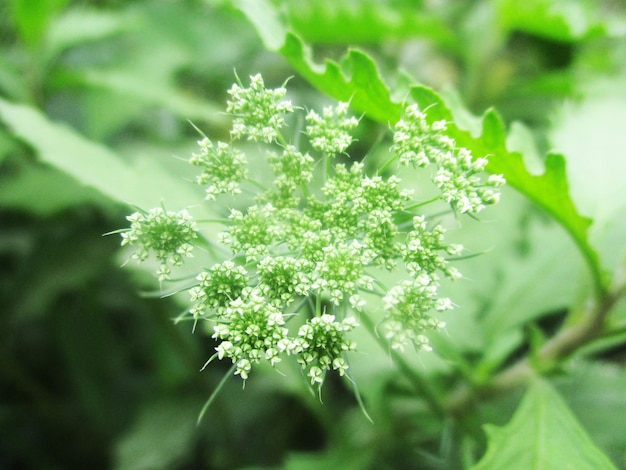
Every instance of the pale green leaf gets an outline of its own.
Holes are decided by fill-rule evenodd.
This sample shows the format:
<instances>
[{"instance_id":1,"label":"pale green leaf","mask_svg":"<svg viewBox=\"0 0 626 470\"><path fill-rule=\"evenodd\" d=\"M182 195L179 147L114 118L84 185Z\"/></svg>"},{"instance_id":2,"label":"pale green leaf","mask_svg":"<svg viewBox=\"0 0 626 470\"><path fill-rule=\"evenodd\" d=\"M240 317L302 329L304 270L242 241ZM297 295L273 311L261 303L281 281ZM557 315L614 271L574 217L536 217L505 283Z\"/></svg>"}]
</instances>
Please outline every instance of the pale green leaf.
<instances>
[{"instance_id":1,"label":"pale green leaf","mask_svg":"<svg viewBox=\"0 0 626 470\"><path fill-rule=\"evenodd\" d=\"M141 158L128 162L107 148L84 138L68 127L51 121L38 111L28 106L13 104L0 99L0 118L13 133L32 147L42 161L55 166L70 175L82 184L96 189L101 193L113 200L150 208L166 200L169 209L177 210L197 204L201 197L202 192L189 182L177 177L163 167L155 159Z\"/></svg>"},{"instance_id":2,"label":"pale green leaf","mask_svg":"<svg viewBox=\"0 0 626 470\"><path fill-rule=\"evenodd\" d=\"M81 73L77 73L75 79L85 85L117 94L126 99L144 104L160 106L175 113L182 119L208 122L216 126L223 125L227 120L220 107L203 99L184 93L160 77L151 76L147 75L143 76L128 70L86 70Z\"/></svg>"},{"instance_id":3,"label":"pale green leaf","mask_svg":"<svg viewBox=\"0 0 626 470\"><path fill-rule=\"evenodd\" d=\"M128 20L124 15L117 13L93 10L82 8L75 8L62 13L51 23L47 37L47 54L53 56L73 46L83 46L89 42L107 38L128 30L129 26Z\"/></svg>"},{"instance_id":4,"label":"pale green leaf","mask_svg":"<svg viewBox=\"0 0 626 470\"><path fill-rule=\"evenodd\" d=\"M577 361L568 370L568 374L558 378L556 384L559 391L573 410L577 417L596 443L617 463L626 466L626 421L624 417L626 413L626 370L618 364L607 362L600 363L596 362Z\"/></svg>"},{"instance_id":5,"label":"pale green leaf","mask_svg":"<svg viewBox=\"0 0 626 470\"><path fill-rule=\"evenodd\" d=\"M510 470L602 470L615 469L614 465L594 444L558 394L547 382L538 379L532 383L523 400L510 422L502 428L486 426L488 438L488 448L485 455L473 470L505 469Z\"/></svg>"},{"instance_id":6,"label":"pale green leaf","mask_svg":"<svg viewBox=\"0 0 626 470\"><path fill-rule=\"evenodd\" d=\"M93 189L82 185L66 173L48 166L27 164L26 163L18 168L12 168L11 173L0 176L0 205L5 208L29 212L42 216L49 216L75 206L82 205L90 205L110 208L110 200L102 197L102 195Z\"/></svg>"},{"instance_id":7,"label":"pale green leaf","mask_svg":"<svg viewBox=\"0 0 626 470\"><path fill-rule=\"evenodd\" d=\"M626 135L623 124L626 120L626 94L623 90L626 83L626 77L611 83L603 84L604 91L595 93L593 97L578 104L564 104L559 110L550 134L552 145L568 156L567 174L576 206L595 219L589 238L600 248L603 264L613 270L626 259L626 226L624 215L626 208L626 186L623 181L626 170Z\"/></svg>"}]
</instances>

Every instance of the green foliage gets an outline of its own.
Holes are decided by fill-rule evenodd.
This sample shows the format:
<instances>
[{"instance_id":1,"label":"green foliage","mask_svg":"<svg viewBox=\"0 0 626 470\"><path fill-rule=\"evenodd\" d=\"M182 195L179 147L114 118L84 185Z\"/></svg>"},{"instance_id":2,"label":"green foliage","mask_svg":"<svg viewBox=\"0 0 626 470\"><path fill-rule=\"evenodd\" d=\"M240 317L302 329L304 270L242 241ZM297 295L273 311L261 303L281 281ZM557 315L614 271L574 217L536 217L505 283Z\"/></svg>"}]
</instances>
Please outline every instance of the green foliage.
<instances>
[{"instance_id":1,"label":"green foliage","mask_svg":"<svg viewBox=\"0 0 626 470\"><path fill-rule=\"evenodd\" d=\"M536 380L531 386L509 424L500 430L490 426L486 429L489 441L488 451L478 464L472 468L476 470L498 468L522 469L537 468L613 469L614 465L596 448L557 393L546 383Z\"/></svg>"},{"instance_id":2,"label":"green foliage","mask_svg":"<svg viewBox=\"0 0 626 470\"><path fill-rule=\"evenodd\" d=\"M208 0L193 2L90 0L80 2L11 0L0 2L0 394L0 468L416 468L626 468L624 370L626 320L623 125L626 76L626 12L622 3L607 0L453 1ZM121 250L119 236L101 235L134 223ZM244 96L257 72L256 93ZM247 375L244 391L232 374ZM137 250L144 263L128 262ZM272 108L250 119L250 110Z\"/></svg>"}]
</instances>

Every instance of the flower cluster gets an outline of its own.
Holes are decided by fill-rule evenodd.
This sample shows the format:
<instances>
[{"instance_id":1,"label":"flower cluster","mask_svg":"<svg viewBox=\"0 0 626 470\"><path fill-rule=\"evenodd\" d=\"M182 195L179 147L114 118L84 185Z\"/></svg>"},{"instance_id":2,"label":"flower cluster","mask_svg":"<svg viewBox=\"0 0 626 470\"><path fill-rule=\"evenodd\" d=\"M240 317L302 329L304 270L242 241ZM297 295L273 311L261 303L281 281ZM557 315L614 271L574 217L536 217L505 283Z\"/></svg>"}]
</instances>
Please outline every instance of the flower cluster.
<instances>
[{"instance_id":1,"label":"flower cluster","mask_svg":"<svg viewBox=\"0 0 626 470\"><path fill-rule=\"evenodd\" d=\"M241 192L240 187L240 183L247 175L247 161L244 154L229 144L222 142L215 144L205 137L197 143L201 149L199 153L194 153L189 161L191 164L202 168L202 172L197 178L198 184L204 185L209 184L206 193L206 200L214 200L218 194L229 193L236 194Z\"/></svg>"},{"instance_id":2,"label":"flower cluster","mask_svg":"<svg viewBox=\"0 0 626 470\"><path fill-rule=\"evenodd\" d=\"M153 251L160 264L157 273L160 282L170 278L171 270L170 265L179 266L183 264L183 257L192 257L193 243L198 236L198 231L196 223L185 209L177 213L170 211L166 211L162 208L154 208L147 212L136 212L126 217L131 223L130 229L122 231L122 245L139 245L139 249L133 254L134 258L140 261L146 260Z\"/></svg>"},{"instance_id":3,"label":"flower cluster","mask_svg":"<svg viewBox=\"0 0 626 470\"><path fill-rule=\"evenodd\" d=\"M261 75L254 75L247 89L239 82L230 89L227 111L233 115L232 143L216 142L205 137L199 142L200 152L193 154L189 162L201 169L197 182L208 186L206 199L213 200L227 192L236 197L239 193L260 188L252 205L233 208L217 241L230 253L198 274L189 289L191 318L212 322L213 338L218 341L214 358L231 360L236 374L247 380L255 364L265 360L273 366L290 356L295 358L312 385L321 385L329 370L345 375L349 367L345 354L357 347L348 335L359 324L347 312L369 315L366 309L374 296L381 298L371 311L384 311L381 327L391 347L398 350L410 345L423 350L430 349L427 333L445 326L437 315L453 308L451 299L437 295L442 277L455 280L462 276L450 262L462 253L462 245L445 243L445 229L414 209L423 205L404 189L399 175L368 174L362 162L331 164L333 158L347 151L359 120L349 115L347 102L323 109L322 116L311 110L305 117L310 151L325 160L325 165L315 165L314 156L289 143L281 134L286 115L296 109L285 99L286 88L266 89ZM402 118L394 127L391 163L422 168L433 164L433 183L441 191L441 198L457 213L476 213L499 200L497 188L505 182L501 175L480 176L488 160L473 157L467 149L457 148L443 121L432 122L414 105L407 107ZM135 257L144 261L152 251L160 262L159 279L168 279L171 265L180 265L198 235L196 225L185 210L176 214L156 208L148 213L138 212L129 217L131 228L122 232L123 244L140 245ZM233 145L242 137L274 146L266 152L266 163L274 178L270 185L249 179L246 155ZM395 275L392 288L381 281ZM290 319L299 317L298 326L289 328ZM309 184L318 176L322 177L323 185ZM385 270L395 273L378 277Z\"/></svg>"},{"instance_id":4,"label":"flower cluster","mask_svg":"<svg viewBox=\"0 0 626 470\"><path fill-rule=\"evenodd\" d=\"M298 354L298 362L306 372L312 383L322 384L326 370L337 370L340 375L344 375L348 369L348 365L342 355L346 352L356 349L356 342L346 339L344 333L353 329L359 325L353 317L349 317L340 322L336 321L334 315L324 314L312 319L299 328L297 337L291 346L294 352Z\"/></svg>"},{"instance_id":5,"label":"flower cluster","mask_svg":"<svg viewBox=\"0 0 626 470\"><path fill-rule=\"evenodd\" d=\"M306 129L311 145L314 149L326 154L334 154L343 153L349 146L353 140L351 133L354 128L358 125L358 120L354 117L348 115L349 103L341 102L335 108L329 107L325 107L321 116L312 110L307 114L306 119L308 125Z\"/></svg>"},{"instance_id":6,"label":"flower cluster","mask_svg":"<svg viewBox=\"0 0 626 470\"><path fill-rule=\"evenodd\" d=\"M234 118L231 134L234 140L247 136L248 140L268 142L274 141L278 137L280 129L285 125L285 114L294 111L291 102L287 100L281 101L286 94L286 89L282 87L271 90L266 89L261 74L250 77L250 88L244 88L242 84L234 84L228 92L231 98L227 103L227 112L233 114Z\"/></svg>"},{"instance_id":7,"label":"flower cluster","mask_svg":"<svg viewBox=\"0 0 626 470\"><path fill-rule=\"evenodd\" d=\"M497 203L500 198L496 188L503 185L505 181L502 175L491 175L484 183L477 174L484 170L488 161L484 158L474 159L470 151L464 148L457 148L454 140L445 134L447 126L446 121L439 121L429 124L426 116L415 104L406 108L402 119L395 125L393 139L393 149L401 164L423 167L433 164L438 168L432 180L441 191L442 199L460 213L478 213L487 205Z\"/></svg>"},{"instance_id":8,"label":"flower cluster","mask_svg":"<svg viewBox=\"0 0 626 470\"><path fill-rule=\"evenodd\" d=\"M242 267L229 260L216 264L210 268L203 271L196 277L198 284L189 290L191 300L193 304L190 311L195 319L211 312L222 313L227 309L231 302L240 297L249 283L247 271Z\"/></svg>"}]
</instances>

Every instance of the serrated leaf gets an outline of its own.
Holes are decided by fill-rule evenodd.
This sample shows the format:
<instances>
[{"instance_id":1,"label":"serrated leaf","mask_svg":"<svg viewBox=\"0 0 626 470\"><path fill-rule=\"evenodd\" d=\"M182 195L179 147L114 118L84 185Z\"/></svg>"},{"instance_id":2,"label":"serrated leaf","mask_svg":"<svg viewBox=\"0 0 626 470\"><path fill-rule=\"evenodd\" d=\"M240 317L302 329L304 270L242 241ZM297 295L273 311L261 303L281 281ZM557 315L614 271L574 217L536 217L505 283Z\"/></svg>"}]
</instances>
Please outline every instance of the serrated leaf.
<instances>
[{"instance_id":1,"label":"serrated leaf","mask_svg":"<svg viewBox=\"0 0 626 470\"><path fill-rule=\"evenodd\" d=\"M96 189L112 200L148 208L157 205L162 201L167 201L168 208L176 210L193 205L200 199L198 189L181 178L172 177L171 171L167 171L154 160L143 158L129 163L108 148L84 138L68 127L51 121L37 110L28 106L13 104L0 99L0 118L15 135L27 143L34 149L41 160L62 170L73 177L82 184Z\"/></svg>"},{"instance_id":2,"label":"serrated leaf","mask_svg":"<svg viewBox=\"0 0 626 470\"><path fill-rule=\"evenodd\" d=\"M389 89L380 76L377 65L366 53L355 49L350 49L341 63L327 59L322 67L315 64L311 61L309 49L296 34L288 33L285 42L280 51L300 74L323 92L341 101L349 101L353 108L367 113L370 118L383 122L395 122L399 119L402 107L391 100Z\"/></svg>"},{"instance_id":3,"label":"serrated leaf","mask_svg":"<svg viewBox=\"0 0 626 470\"><path fill-rule=\"evenodd\" d=\"M579 470L615 470L616 468L611 462L594 444L558 394L547 382L538 379L532 383L523 400L509 423L501 428L486 426L488 441L488 448L485 455L472 470L489 470L493 469L522 470L566 469Z\"/></svg>"},{"instance_id":4,"label":"serrated leaf","mask_svg":"<svg viewBox=\"0 0 626 470\"><path fill-rule=\"evenodd\" d=\"M353 49L349 50L347 55L340 63L327 59L323 65L316 64L312 61L310 49L296 34L289 32L275 7L266 0L239 0L234 3L246 16L255 27L266 48L281 53L300 74L320 90L338 100L349 101L354 109L368 113L371 118L384 122L396 122L400 117L402 106L391 101L390 90L380 76L376 63L366 53Z\"/></svg>"}]
</instances>

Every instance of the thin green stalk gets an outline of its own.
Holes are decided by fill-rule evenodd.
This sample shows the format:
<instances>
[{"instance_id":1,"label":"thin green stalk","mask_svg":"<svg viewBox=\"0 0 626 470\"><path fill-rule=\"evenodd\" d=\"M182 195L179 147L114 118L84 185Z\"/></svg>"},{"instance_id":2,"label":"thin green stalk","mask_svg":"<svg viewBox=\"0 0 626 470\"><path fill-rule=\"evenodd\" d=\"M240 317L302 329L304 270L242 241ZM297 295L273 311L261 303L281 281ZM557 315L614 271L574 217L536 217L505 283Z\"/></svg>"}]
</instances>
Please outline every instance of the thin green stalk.
<instances>
[{"instance_id":1,"label":"thin green stalk","mask_svg":"<svg viewBox=\"0 0 626 470\"><path fill-rule=\"evenodd\" d=\"M440 418L446 418L446 413L444 405L437 393L426 379L414 370L410 366L399 353L391 348L385 339L378 335L373 322L368 316L363 313L360 316L360 320L367 330L383 349L391 355L394 362L402 373L409 381L418 394L422 396L428 404L432 411Z\"/></svg>"},{"instance_id":2,"label":"thin green stalk","mask_svg":"<svg viewBox=\"0 0 626 470\"><path fill-rule=\"evenodd\" d=\"M398 159L398 155L395 153L392 157L377 170L377 175L379 176L383 174L384 174L385 170L389 167Z\"/></svg>"},{"instance_id":3,"label":"thin green stalk","mask_svg":"<svg viewBox=\"0 0 626 470\"><path fill-rule=\"evenodd\" d=\"M210 396L205 403L202 408L197 419L197 425L199 425L202 420L208 409L224 386L229 378L234 374L236 368L236 364L233 364L228 371L220 381L216 389L212 392Z\"/></svg>"}]
</instances>

